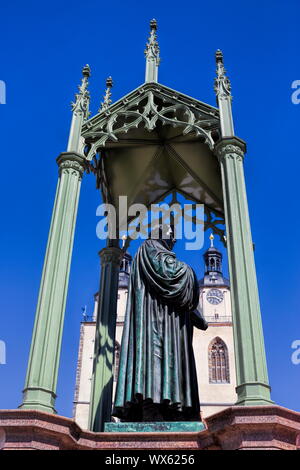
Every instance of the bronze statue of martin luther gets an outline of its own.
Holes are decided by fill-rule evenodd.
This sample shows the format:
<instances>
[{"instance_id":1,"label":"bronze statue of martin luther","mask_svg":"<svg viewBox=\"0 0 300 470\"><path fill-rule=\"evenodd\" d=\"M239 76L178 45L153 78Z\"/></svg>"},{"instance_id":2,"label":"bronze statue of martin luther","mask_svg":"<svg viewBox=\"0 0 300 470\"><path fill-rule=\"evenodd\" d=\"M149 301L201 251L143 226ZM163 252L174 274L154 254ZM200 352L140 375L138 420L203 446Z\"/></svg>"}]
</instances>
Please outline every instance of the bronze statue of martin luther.
<instances>
[{"instance_id":1,"label":"bronze statue of martin luther","mask_svg":"<svg viewBox=\"0 0 300 470\"><path fill-rule=\"evenodd\" d=\"M150 238L143 242L134 257L130 276L128 296L120 357L119 370L113 415L126 422L167 421L200 421L200 410L195 362L192 346L193 326L205 331L207 323L197 309L199 298L199 290L197 278L191 267L177 259L172 249L175 243L174 232L171 226L160 225L157 239Z\"/></svg>"}]
</instances>

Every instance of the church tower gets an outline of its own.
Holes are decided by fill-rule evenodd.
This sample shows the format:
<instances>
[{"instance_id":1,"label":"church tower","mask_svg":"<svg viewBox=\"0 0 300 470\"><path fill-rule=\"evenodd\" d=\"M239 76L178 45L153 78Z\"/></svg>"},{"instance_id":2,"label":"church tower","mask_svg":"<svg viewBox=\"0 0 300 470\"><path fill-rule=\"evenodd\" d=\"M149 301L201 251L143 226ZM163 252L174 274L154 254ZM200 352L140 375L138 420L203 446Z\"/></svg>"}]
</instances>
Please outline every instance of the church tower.
<instances>
[{"instance_id":1,"label":"church tower","mask_svg":"<svg viewBox=\"0 0 300 470\"><path fill-rule=\"evenodd\" d=\"M204 418L236 403L237 397L235 390L236 384L236 378L231 304L229 280L223 276L222 259L222 254L214 245L214 237L211 233L210 238L211 245L203 255L205 269L203 278L199 282L200 291L199 306L209 326L205 332L195 329L193 343L197 371L199 392L202 414Z\"/></svg>"}]
</instances>

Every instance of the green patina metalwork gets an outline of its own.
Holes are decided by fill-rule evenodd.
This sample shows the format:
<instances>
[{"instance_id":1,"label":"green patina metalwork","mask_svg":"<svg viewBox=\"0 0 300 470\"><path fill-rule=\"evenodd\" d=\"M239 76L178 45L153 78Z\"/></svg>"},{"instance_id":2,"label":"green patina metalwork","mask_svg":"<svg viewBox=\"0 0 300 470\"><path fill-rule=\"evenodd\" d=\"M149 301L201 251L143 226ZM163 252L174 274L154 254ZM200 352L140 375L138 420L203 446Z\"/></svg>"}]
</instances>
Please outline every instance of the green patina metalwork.
<instances>
[{"instance_id":1,"label":"green patina metalwork","mask_svg":"<svg viewBox=\"0 0 300 470\"><path fill-rule=\"evenodd\" d=\"M82 153L81 131L84 120L88 117L89 95L87 89L90 72L89 66L85 66L82 71L83 77L75 101L72 105L73 112L67 151L56 158L59 166L59 177L49 233L36 313L22 403L20 409L34 409L54 413L58 372L66 302L74 237L81 183L83 173L86 168L86 160Z\"/></svg>"},{"instance_id":2,"label":"green patina metalwork","mask_svg":"<svg viewBox=\"0 0 300 470\"><path fill-rule=\"evenodd\" d=\"M219 49L216 53L217 75L215 82L215 88L220 114L221 138L215 145L215 151L220 163L227 237L228 258L230 274L232 303L234 339L236 364L238 405L267 405L271 403L269 382L268 377L261 316L250 223L243 164L246 147L245 143L234 135L231 103L232 99L230 82L225 71L222 53Z\"/></svg>"},{"instance_id":3,"label":"green patina metalwork","mask_svg":"<svg viewBox=\"0 0 300 470\"><path fill-rule=\"evenodd\" d=\"M70 152L66 152L58 158L60 175L56 194L44 265L35 321L22 405L21 409L35 409L50 412L55 412L54 406L60 354L65 309L75 226L82 175L84 170L84 159L81 155Z\"/></svg>"},{"instance_id":4,"label":"green patina metalwork","mask_svg":"<svg viewBox=\"0 0 300 470\"><path fill-rule=\"evenodd\" d=\"M109 246L101 250L99 254L101 261L101 274L99 294L97 320L95 341L91 398L90 413L89 419L90 423L90 429L97 431L103 431L104 422L110 421L111 417L113 380L113 368L116 318L118 285L120 264L123 254L121 248Z\"/></svg>"},{"instance_id":5,"label":"green patina metalwork","mask_svg":"<svg viewBox=\"0 0 300 470\"><path fill-rule=\"evenodd\" d=\"M228 137L222 139L216 146L216 150L221 166L225 208L225 214L227 234L227 243L231 285L235 355L236 360L238 405L264 405L272 403L270 396L265 350L254 258L253 247L244 176L243 161L245 149L245 144L241 139Z\"/></svg>"},{"instance_id":6,"label":"green patina metalwork","mask_svg":"<svg viewBox=\"0 0 300 470\"><path fill-rule=\"evenodd\" d=\"M205 320L195 313L199 300L198 282L194 271L186 264L178 260L168 244L171 240L149 239L144 242L138 250L132 265L121 350L118 380L113 415L125 421L161 421L200 420L200 412L196 371L192 345L192 331L194 325L202 329L208 328Z\"/></svg>"}]
</instances>

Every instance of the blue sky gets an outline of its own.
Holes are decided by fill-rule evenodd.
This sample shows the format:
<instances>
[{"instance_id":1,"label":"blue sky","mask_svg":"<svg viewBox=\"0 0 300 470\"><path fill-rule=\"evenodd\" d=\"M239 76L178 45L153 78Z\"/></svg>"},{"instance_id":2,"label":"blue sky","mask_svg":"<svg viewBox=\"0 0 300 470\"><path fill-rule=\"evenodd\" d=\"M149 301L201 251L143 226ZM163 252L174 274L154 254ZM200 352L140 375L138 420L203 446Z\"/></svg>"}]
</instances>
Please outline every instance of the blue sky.
<instances>
[{"instance_id":1,"label":"blue sky","mask_svg":"<svg viewBox=\"0 0 300 470\"><path fill-rule=\"evenodd\" d=\"M142 1L113 2L91 1L39 2L30 1L1 4L0 80L6 81L8 104L0 105L2 176L1 187L2 229L0 234L1 266L0 278L1 298L0 340L7 342L7 365L0 365L0 408L16 408L21 401L38 291L57 179L56 156L66 149L71 114L69 105L80 81L82 65L89 63L92 69L90 84L92 113L96 112L103 95L106 77L111 74L114 80L113 99L118 99L142 83L144 79L144 48L151 18L157 18L162 61L159 71L159 82L215 106L213 83L215 72L214 53L217 48L223 49L226 68L232 83L234 121L237 135L247 141L248 151L245 161L245 168L262 312L272 397L276 403L300 411L299 393L300 367L291 363L291 343L300 337L299 311L300 252L298 247L299 219L299 138L300 106L291 102L291 83L300 78L299 51L299 2L295 1L210 2ZM83 181L74 249L58 388L57 411L71 417L81 313L81 307L86 304L90 314L99 279L99 261L97 253L103 244L96 237L96 208L100 201L93 176L87 175ZM178 255L193 266L200 277L203 268L202 253L183 253L180 249Z\"/></svg>"}]
</instances>

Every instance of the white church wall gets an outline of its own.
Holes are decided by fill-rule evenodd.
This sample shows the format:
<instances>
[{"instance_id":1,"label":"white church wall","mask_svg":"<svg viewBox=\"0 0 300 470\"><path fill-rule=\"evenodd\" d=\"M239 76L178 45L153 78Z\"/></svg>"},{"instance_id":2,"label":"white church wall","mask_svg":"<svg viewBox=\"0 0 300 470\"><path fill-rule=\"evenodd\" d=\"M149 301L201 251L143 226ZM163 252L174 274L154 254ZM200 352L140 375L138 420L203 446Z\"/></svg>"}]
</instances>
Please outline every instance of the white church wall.
<instances>
[{"instance_id":1,"label":"white church wall","mask_svg":"<svg viewBox=\"0 0 300 470\"><path fill-rule=\"evenodd\" d=\"M210 324L206 331L194 329L193 345L196 364L199 393L199 397L201 405L202 416L206 417L227 407L236 403L236 394L235 389L236 385L235 364L232 325ZM209 345L217 336L226 344L228 351L230 383L209 383L209 364L208 357Z\"/></svg>"},{"instance_id":2,"label":"white church wall","mask_svg":"<svg viewBox=\"0 0 300 470\"><path fill-rule=\"evenodd\" d=\"M74 418L81 428L88 429L90 395L91 393L91 383L93 364L95 329L95 322L81 322L80 339L76 381L76 385L74 405Z\"/></svg>"}]
</instances>

